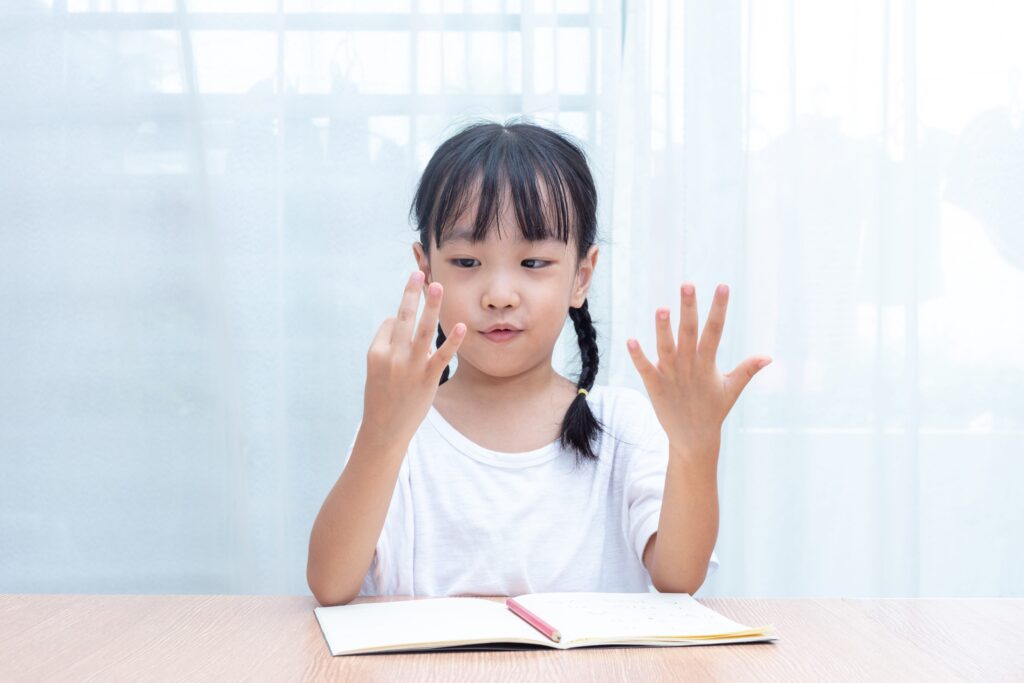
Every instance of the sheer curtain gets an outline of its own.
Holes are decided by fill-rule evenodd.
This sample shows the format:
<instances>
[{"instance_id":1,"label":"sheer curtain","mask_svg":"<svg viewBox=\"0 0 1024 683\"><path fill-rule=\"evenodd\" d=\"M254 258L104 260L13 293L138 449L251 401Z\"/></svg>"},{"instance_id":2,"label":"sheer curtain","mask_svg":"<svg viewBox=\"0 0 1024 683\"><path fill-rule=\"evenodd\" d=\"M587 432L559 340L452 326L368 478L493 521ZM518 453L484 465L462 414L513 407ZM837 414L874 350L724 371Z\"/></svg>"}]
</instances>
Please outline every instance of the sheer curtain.
<instances>
[{"instance_id":1,"label":"sheer curtain","mask_svg":"<svg viewBox=\"0 0 1024 683\"><path fill-rule=\"evenodd\" d=\"M642 387L623 346L632 335L653 351L653 311L659 304L678 309L678 283L696 281L703 325L713 285L726 281L733 290L719 364L724 371L754 352L776 359L752 383L725 424L721 464L721 568L701 590L704 595L1020 595L1021 459L1021 267L1021 46L1010 34L1020 11L1011 2L956 6L905 2L817 3L393 0L369 3L316 0L14 0L0 8L0 354L0 592L304 593L308 532L361 414L366 348L382 318L392 315L412 261L408 205L418 175L436 146L467 119L525 114L556 124L585 141L599 184L603 249L591 298L603 358L598 382ZM567 376L579 368L569 324L554 359Z\"/></svg>"},{"instance_id":2,"label":"sheer curtain","mask_svg":"<svg viewBox=\"0 0 1024 683\"><path fill-rule=\"evenodd\" d=\"M720 470L721 526L718 551L723 565L702 590L726 595L1021 596L1024 514L1019 482L1024 474L1024 317L1019 301L1024 296L1022 80L1024 49L1014 28L1024 24L1020 3L838 2L725 0L721 2L632 2L628 4L615 158L612 351L609 383L639 384L628 356L618 352L632 334L654 353L653 311L668 304L678 321L678 286L684 279L696 282L702 327L715 285L728 282L732 293L718 366L725 372L753 353L768 353L775 361L756 376L725 423Z\"/></svg>"},{"instance_id":3,"label":"sheer curtain","mask_svg":"<svg viewBox=\"0 0 1024 683\"><path fill-rule=\"evenodd\" d=\"M361 415L366 351L380 322L396 311L407 275L415 266L408 209L419 174L436 147L462 124L479 116L499 120L524 113L557 125L585 141L599 174L607 171L598 145L621 41L620 3L568 2L335 1L87 0L21 1L0 7L0 83L4 84L0 123L0 283L0 454L0 592L67 592L307 593L305 563L310 529ZM571 322L554 357L567 374L578 370Z\"/></svg>"}]
</instances>

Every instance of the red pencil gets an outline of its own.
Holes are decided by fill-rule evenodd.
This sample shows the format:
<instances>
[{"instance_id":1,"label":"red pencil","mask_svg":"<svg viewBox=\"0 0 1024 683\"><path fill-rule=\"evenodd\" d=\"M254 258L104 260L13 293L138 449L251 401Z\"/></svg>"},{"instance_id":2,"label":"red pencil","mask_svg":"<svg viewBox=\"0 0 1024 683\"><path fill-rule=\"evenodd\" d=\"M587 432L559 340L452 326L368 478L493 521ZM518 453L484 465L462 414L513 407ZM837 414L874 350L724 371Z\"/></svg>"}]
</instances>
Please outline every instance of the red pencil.
<instances>
[{"instance_id":1,"label":"red pencil","mask_svg":"<svg viewBox=\"0 0 1024 683\"><path fill-rule=\"evenodd\" d=\"M560 632L525 608L513 598L507 598L506 603L507 607L548 638L555 642L560 642L561 638Z\"/></svg>"}]
</instances>

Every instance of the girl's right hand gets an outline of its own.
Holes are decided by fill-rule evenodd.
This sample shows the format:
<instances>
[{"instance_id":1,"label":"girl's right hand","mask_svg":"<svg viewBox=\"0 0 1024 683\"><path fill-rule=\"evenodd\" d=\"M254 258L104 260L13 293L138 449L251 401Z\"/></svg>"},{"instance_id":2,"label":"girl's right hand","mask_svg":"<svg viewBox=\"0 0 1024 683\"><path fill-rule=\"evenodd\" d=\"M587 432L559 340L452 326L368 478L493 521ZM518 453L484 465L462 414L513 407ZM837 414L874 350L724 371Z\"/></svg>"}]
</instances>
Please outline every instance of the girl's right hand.
<instances>
[{"instance_id":1,"label":"girl's right hand","mask_svg":"<svg viewBox=\"0 0 1024 683\"><path fill-rule=\"evenodd\" d=\"M381 435L388 434L409 441L432 406L442 372L454 356L465 336L466 325L461 322L455 325L444 344L431 354L432 341L437 328L443 289L441 283L435 282L428 287L424 312L412 336L424 274L418 269L407 282L397 317L387 318L381 325L367 353L367 372L364 400L363 424Z\"/></svg>"}]
</instances>

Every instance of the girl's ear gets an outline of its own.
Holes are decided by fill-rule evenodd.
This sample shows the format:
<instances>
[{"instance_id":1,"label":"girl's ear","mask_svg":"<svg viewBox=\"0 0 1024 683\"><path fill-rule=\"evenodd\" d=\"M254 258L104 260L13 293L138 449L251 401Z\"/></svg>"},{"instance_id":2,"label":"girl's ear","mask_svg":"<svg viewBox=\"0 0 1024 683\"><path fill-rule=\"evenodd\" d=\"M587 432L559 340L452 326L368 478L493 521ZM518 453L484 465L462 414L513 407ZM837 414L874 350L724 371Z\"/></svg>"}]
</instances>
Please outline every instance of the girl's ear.
<instances>
[{"instance_id":1,"label":"girl's ear","mask_svg":"<svg viewBox=\"0 0 1024 683\"><path fill-rule=\"evenodd\" d=\"M588 251L587 255L582 259L577 270L576 278L571 296L570 307L575 308L581 307L586 299L596 265L599 249L597 245L593 245Z\"/></svg>"},{"instance_id":2,"label":"girl's ear","mask_svg":"<svg viewBox=\"0 0 1024 683\"><path fill-rule=\"evenodd\" d=\"M412 244L414 257L419 270L423 271L425 275L424 286L425 288L431 281L431 273L429 260L425 253L421 244L417 241Z\"/></svg>"}]
</instances>

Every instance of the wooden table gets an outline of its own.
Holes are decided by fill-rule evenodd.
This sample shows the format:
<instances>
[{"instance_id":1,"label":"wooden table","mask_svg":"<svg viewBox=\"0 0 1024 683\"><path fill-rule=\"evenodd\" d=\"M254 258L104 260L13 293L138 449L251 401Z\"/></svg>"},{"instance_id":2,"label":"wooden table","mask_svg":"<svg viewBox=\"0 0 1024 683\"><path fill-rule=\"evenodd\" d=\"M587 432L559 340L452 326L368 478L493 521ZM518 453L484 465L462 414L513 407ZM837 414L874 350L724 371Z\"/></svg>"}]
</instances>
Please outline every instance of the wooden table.
<instances>
[{"instance_id":1,"label":"wooden table","mask_svg":"<svg viewBox=\"0 0 1024 683\"><path fill-rule=\"evenodd\" d=\"M934 681L939 680L1024 681L1024 599L766 599L706 598L699 601L738 622L753 626L774 623L780 640L770 643L662 648L612 648L566 651L414 653L331 657L313 612L314 598L300 596L143 595L0 595L0 681L73 680L131 681L148 680L213 681L375 680L400 681L460 679L493 681L576 680L778 680Z\"/></svg>"}]
</instances>

